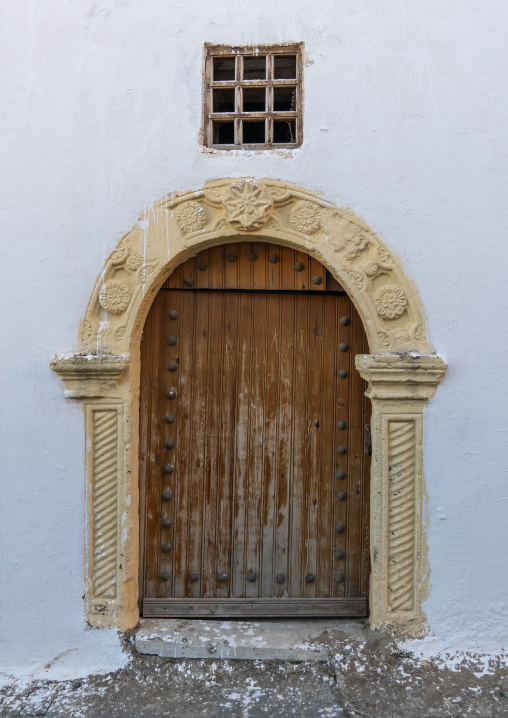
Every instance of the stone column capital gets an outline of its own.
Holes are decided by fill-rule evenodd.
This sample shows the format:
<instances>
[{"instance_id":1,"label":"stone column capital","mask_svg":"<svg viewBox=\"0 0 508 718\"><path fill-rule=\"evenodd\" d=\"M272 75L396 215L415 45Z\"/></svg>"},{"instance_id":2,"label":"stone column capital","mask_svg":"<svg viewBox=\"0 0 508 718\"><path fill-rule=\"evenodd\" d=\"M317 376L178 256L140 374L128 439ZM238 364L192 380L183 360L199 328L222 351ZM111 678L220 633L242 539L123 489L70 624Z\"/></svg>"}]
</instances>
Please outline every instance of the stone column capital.
<instances>
[{"instance_id":1,"label":"stone column capital","mask_svg":"<svg viewBox=\"0 0 508 718\"><path fill-rule=\"evenodd\" d=\"M50 360L50 368L58 374L65 384L64 397L69 398L79 399L84 398L100 398L112 395L119 379L129 365L129 355L89 355L75 354L73 355L54 355Z\"/></svg>"},{"instance_id":2,"label":"stone column capital","mask_svg":"<svg viewBox=\"0 0 508 718\"><path fill-rule=\"evenodd\" d=\"M447 367L443 359L438 356L408 353L400 354L376 355L357 355L355 361L356 367L363 379L370 382L366 394L370 399L411 400L427 401L433 396L438 385L444 377Z\"/></svg>"}]
</instances>

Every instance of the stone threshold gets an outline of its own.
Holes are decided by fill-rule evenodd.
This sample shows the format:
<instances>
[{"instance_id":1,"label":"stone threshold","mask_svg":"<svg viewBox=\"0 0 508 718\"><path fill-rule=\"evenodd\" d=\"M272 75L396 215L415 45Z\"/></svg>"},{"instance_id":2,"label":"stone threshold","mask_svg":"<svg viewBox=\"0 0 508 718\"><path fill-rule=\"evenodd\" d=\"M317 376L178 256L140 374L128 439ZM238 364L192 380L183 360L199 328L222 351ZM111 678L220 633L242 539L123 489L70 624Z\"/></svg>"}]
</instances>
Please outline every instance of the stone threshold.
<instances>
[{"instance_id":1,"label":"stone threshold","mask_svg":"<svg viewBox=\"0 0 508 718\"><path fill-rule=\"evenodd\" d=\"M348 636L358 638L362 636L369 625L367 619L258 620L254 621L228 620L167 619L142 619L134 637L134 646L138 653L174 658L262 660L309 661L327 661L335 644Z\"/></svg>"}]
</instances>

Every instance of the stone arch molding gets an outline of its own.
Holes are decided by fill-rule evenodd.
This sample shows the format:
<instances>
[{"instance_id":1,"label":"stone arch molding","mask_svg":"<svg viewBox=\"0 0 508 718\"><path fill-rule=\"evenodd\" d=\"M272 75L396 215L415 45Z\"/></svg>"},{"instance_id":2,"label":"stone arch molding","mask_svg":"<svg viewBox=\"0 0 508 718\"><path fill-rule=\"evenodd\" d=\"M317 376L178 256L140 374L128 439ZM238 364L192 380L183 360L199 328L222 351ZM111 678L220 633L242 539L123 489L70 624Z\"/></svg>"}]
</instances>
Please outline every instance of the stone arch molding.
<instances>
[{"instance_id":1,"label":"stone arch molding","mask_svg":"<svg viewBox=\"0 0 508 718\"><path fill-rule=\"evenodd\" d=\"M431 348L427 340L421 304L415 288L405 275L401 263L363 220L347 208L338 208L306 190L277 181L240 179L236 181L226 180L211 182L199 191L178 193L158 202L145 213L133 230L123 237L109 257L92 295L80 333L83 347L98 353L128 354L132 337L136 340L156 291L175 267L191 255L210 245L251 238L295 247L316 257L335 275L354 302L364 322L372 352L401 351L428 352Z\"/></svg>"},{"instance_id":2,"label":"stone arch molding","mask_svg":"<svg viewBox=\"0 0 508 718\"><path fill-rule=\"evenodd\" d=\"M372 560L370 616L372 626L392 625L401 631L418 634L426 621L420 605L426 590L422 576L427 575L422 520L423 479L422 472L422 409L444 375L447 365L433 353L426 336L423 309L415 287L405 274L401 263L364 221L347 208L339 208L310 191L279 181L244 178L212 181L199 190L175 193L157 202L144 213L135 227L118 242L99 276L79 331L80 347L74 354L52 357L50 365L64 380L66 398L84 400L86 424L87 520L88 525L86 614L89 621L96 626L130 628L138 621L138 453L139 345L146 315L160 286L180 263L208 246L241 241L263 241L294 247L313 256L323 263L348 292L364 323L372 354L356 357L357 368L370 385L367 391L373 406L372 421L371 530Z\"/></svg>"}]
</instances>

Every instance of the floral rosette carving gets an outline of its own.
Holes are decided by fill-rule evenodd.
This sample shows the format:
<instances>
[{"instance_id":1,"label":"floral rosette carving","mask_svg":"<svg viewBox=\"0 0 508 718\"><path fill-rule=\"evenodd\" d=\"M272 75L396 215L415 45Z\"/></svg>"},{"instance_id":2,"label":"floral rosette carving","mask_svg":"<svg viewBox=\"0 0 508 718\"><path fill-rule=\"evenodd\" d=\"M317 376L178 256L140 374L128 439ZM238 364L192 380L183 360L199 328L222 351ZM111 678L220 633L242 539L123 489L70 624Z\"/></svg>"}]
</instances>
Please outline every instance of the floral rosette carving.
<instances>
[{"instance_id":1,"label":"floral rosette carving","mask_svg":"<svg viewBox=\"0 0 508 718\"><path fill-rule=\"evenodd\" d=\"M104 310L113 314L120 314L126 310L131 298L131 292L127 284L119 280L109 280L102 287L99 294L99 303Z\"/></svg>"},{"instance_id":2,"label":"floral rosette carving","mask_svg":"<svg viewBox=\"0 0 508 718\"><path fill-rule=\"evenodd\" d=\"M376 254L379 261L384 267L389 269L393 268L394 264L393 258L389 252L382 246L378 246L377 249Z\"/></svg>"},{"instance_id":3,"label":"floral rosette carving","mask_svg":"<svg viewBox=\"0 0 508 718\"><path fill-rule=\"evenodd\" d=\"M263 186L251 181L243 181L231 185L228 189L223 203L225 215L229 223L240 230L251 231L258 229L266 223L272 208L272 201L269 199Z\"/></svg>"},{"instance_id":4,"label":"floral rosette carving","mask_svg":"<svg viewBox=\"0 0 508 718\"><path fill-rule=\"evenodd\" d=\"M363 273L357 270L354 270L347 273L347 277L351 284L355 286L359 290L363 290L365 286L365 279Z\"/></svg>"},{"instance_id":5,"label":"floral rosette carving","mask_svg":"<svg viewBox=\"0 0 508 718\"><path fill-rule=\"evenodd\" d=\"M118 264L122 263L125 259L129 251L129 249L127 245L126 238L123 238L118 244L114 251L111 253L110 258L113 264Z\"/></svg>"},{"instance_id":6,"label":"floral rosette carving","mask_svg":"<svg viewBox=\"0 0 508 718\"><path fill-rule=\"evenodd\" d=\"M141 265L143 260L141 256L135 253L131 253L127 258L126 263L126 267L131 271L136 271Z\"/></svg>"},{"instance_id":7,"label":"floral rosette carving","mask_svg":"<svg viewBox=\"0 0 508 718\"><path fill-rule=\"evenodd\" d=\"M371 260L366 261L362 267L362 268L366 275L370 277L374 277L377 273L379 269L379 267L377 263Z\"/></svg>"},{"instance_id":8,"label":"floral rosette carving","mask_svg":"<svg viewBox=\"0 0 508 718\"><path fill-rule=\"evenodd\" d=\"M388 285L381 288L376 295L374 302L378 315L385 319L394 319L402 315L407 306L407 298L403 291L398 287L394 285Z\"/></svg>"},{"instance_id":9,"label":"floral rosette carving","mask_svg":"<svg viewBox=\"0 0 508 718\"><path fill-rule=\"evenodd\" d=\"M290 215L290 225L297 231L306 234L313 234L320 228L321 214L320 208L315 204L311 202L302 200L296 203L291 210Z\"/></svg>"},{"instance_id":10,"label":"floral rosette carving","mask_svg":"<svg viewBox=\"0 0 508 718\"><path fill-rule=\"evenodd\" d=\"M185 234L198 231L202 228L206 220L204 208L199 203L193 202L184 202L174 211L179 225L182 232Z\"/></svg>"}]
</instances>

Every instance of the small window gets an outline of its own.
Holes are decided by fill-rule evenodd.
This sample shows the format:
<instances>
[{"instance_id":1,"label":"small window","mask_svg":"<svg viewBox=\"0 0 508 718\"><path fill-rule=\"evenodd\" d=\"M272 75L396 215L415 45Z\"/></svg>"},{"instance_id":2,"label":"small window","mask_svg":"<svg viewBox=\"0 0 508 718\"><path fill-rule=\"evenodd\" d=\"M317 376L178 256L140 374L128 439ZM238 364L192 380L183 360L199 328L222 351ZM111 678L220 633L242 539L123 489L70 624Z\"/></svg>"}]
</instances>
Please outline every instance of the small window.
<instances>
[{"instance_id":1,"label":"small window","mask_svg":"<svg viewBox=\"0 0 508 718\"><path fill-rule=\"evenodd\" d=\"M302 138L302 55L300 45L277 47L248 48L206 46L204 115L206 146L219 149L252 149L291 148L300 146Z\"/></svg>"}]
</instances>

